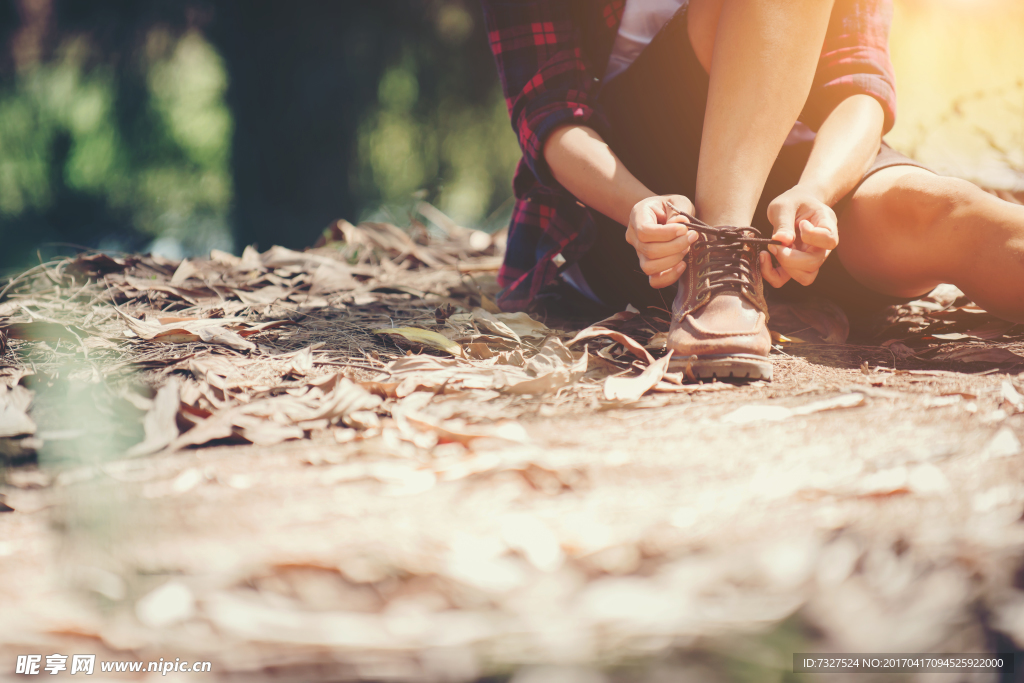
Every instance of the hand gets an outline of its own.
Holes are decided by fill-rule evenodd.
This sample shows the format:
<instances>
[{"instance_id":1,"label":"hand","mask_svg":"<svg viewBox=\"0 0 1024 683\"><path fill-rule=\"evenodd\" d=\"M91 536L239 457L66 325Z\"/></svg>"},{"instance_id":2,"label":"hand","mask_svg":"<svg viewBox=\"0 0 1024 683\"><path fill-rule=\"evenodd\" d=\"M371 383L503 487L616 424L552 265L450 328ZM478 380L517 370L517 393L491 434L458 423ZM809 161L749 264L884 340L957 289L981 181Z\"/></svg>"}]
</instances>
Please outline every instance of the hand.
<instances>
[{"instance_id":1,"label":"hand","mask_svg":"<svg viewBox=\"0 0 1024 683\"><path fill-rule=\"evenodd\" d=\"M810 285L815 279L821 266L832 250L838 246L838 222L834 211L811 190L798 184L774 200L768 207L768 217L775 229L773 239L780 241L783 246L771 245L767 248L776 258L780 267L775 268L768 253L760 253L762 278L776 289L792 279L805 286Z\"/></svg>"},{"instance_id":2,"label":"hand","mask_svg":"<svg viewBox=\"0 0 1024 683\"><path fill-rule=\"evenodd\" d=\"M691 245L700 236L695 232L690 232L679 215L668 206L672 204L676 209L693 215L695 211L692 202L681 194L650 197L639 202L632 209L626 231L626 240L637 252L641 268L648 276L652 288L659 289L667 287L679 280L686 267L685 257Z\"/></svg>"}]
</instances>

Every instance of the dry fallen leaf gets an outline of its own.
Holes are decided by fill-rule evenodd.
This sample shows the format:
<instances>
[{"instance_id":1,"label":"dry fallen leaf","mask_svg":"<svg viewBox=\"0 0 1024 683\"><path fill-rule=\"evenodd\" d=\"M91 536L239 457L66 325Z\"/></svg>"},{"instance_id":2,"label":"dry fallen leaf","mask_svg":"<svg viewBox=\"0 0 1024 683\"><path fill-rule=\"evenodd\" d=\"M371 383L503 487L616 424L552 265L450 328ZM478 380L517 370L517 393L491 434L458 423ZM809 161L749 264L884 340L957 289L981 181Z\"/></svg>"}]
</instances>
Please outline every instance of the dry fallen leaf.
<instances>
[{"instance_id":1,"label":"dry fallen leaf","mask_svg":"<svg viewBox=\"0 0 1024 683\"><path fill-rule=\"evenodd\" d=\"M1024 412L1024 398L1016 390L1012 383L1008 380L1003 380L1001 384L1001 389L1002 407L1010 414Z\"/></svg>"},{"instance_id":2,"label":"dry fallen leaf","mask_svg":"<svg viewBox=\"0 0 1024 683\"><path fill-rule=\"evenodd\" d=\"M324 262L319 264L313 273L309 293L312 296L324 294L331 294L342 291L352 290L358 287L359 283L342 263L336 262L332 264Z\"/></svg>"},{"instance_id":3,"label":"dry fallen leaf","mask_svg":"<svg viewBox=\"0 0 1024 683\"><path fill-rule=\"evenodd\" d=\"M597 337L607 337L621 344L630 352L639 359L649 364L653 364L654 360L650 353L640 344L627 335L607 328L596 326L591 326L575 335L571 341L567 343L567 346L572 346L581 341Z\"/></svg>"},{"instance_id":4,"label":"dry fallen leaf","mask_svg":"<svg viewBox=\"0 0 1024 683\"><path fill-rule=\"evenodd\" d=\"M116 259L102 253L82 254L69 261L67 268L69 272L82 274L92 277L99 277L103 275L123 271L138 259Z\"/></svg>"},{"instance_id":5,"label":"dry fallen leaf","mask_svg":"<svg viewBox=\"0 0 1024 683\"><path fill-rule=\"evenodd\" d=\"M543 338L550 335L551 331L542 323L532 318L526 312L520 312L516 313L503 313L495 314L495 318L506 326L521 338Z\"/></svg>"},{"instance_id":6,"label":"dry fallen leaf","mask_svg":"<svg viewBox=\"0 0 1024 683\"><path fill-rule=\"evenodd\" d=\"M138 320L114 308L130 329L125 336L134 336L143 340L161 343L185 343L201 341L212 344L222 345L240 351L254 351L257 345L245 338L283 325L294 324L290 321L274 321L259 323L251 323L239 318L176 319L166 324Z\"/></svg>"},{"instance_id":7,"label":"dry fallen leaf","mask_svg":"<svg viewBox=\"0 0 1024 683\"><path fill-rule=\"evenodd\" d=\"M1014 353L1006 348L982 346L966 346L935 356L933 360L969 362L984 362L1001 364L1006 363L1024 363L1024 357Z\"/></svg>"},{"instance_id":8,"label":"dry fallen leaf","mask_svg":"<svg viewBox=\"0 0 1024 683\"><path fill-rule=\"evenodd\" d=\"M33 420L28 416L28 410L31 405L33 396L32 392L24 387L17 385L10 387L0 384L0 438L8 438L35 434L36 426Z\"/></svg>"},{"instance_id":9,"label":"dry fallen leaf","mask_svg":"<svg viewBox=\"0 0 1024 683\"><path fill-rule=\"evenodd\" d=\"M897 360L904 360L910 358L917 358L916 353L911 349L901 342L897 340L889 340L882 344L882 347L886 348L894 355Z\"/></svg>"},{"instance_id":10,"label":"dry fallen leaf","mask_svg":"<svg viewBox=\"0 0 1024 683\"><path fill-rule=\"evenodd\" d=\"M364 413L372 415L382 400L347 378L338 377L327 394L318 389L300 397L280 395L217 411L200 420L193 428L179 436L169 447L174 450L215 440L238 436L258 445L272 445L286 440L303 438L305 429L314 427L322 428L339 421L350 426L368 427L364 422L371 419Z\"/></svg>"},{"instance_id":11,"label":"dry fallen leaf","mask_svg":"<svg viewBox=\"0 0 1024 683\"><path fill-rule=\"evenodd\" d=\"M453 356L464 357L463 349L459 344L436 332L419 328L404 327L402 328L385 328L372 330L373 334L386 335L398 335L414 343L448 353Z\"/></svg>"},{"instance_id":12,"label":"dry fallen leaf","mask_svg":"<svg viewBox=\"0 0 1024 683\"><path fill-rule=\"evenodd\" d=\"M699 393L724 391L738 389L739 385L726 382L715 382L703 384L682 384L675 382L662 381L653 387L652 391L666 393Z\"/></svg>"},{"instance_id":13,"label":"dry fallen leaf","mask_svg":"<svg viewBox=\"0 0 1024 683\"><path fill-rule=\"evenodd\" d=\"M799 335L808 328L812 328L825 344L842 344L846 342L850 331L849 322L843 310L829 300L822 298L813 298L803 301L781 302L772 304L770 309L771 325L772 329L791 338L795 334Z\"/></svg>"},{"instance_id":14,"label":"dry fallen leaf","mask_svg":"<svg viewBox=\"0 0 1024 683\"><path fill-rule=\"evenodd\" d=\"M803 416L825 411L857 407L863 405L865 401L865 394L855 392L813 402L793 408L769 404L753 405L745 405L723 416L720 421L731 424L746 424L758 422L769 422L785 420L795 416Z\"/></svg>"},{"instance_id":15,"label":"dry fallen leaf","mask_svg":"<svg viewBox=\"0 0 1024 683\"><path fill-rule=\"evenodd\" d=\"M527 362L526 371L534 375L533 379L517 382L512 382L501 391L514 394L543 394L575 383L586 373L589 354L585 351L576 360L558 338L550 338L543 345L541 351Z\"/></svg>"},{"instance_id":16,"label":"dry fallen leaf","mask_svg":"<svg viewBox=\"0 0 1024 683\"><path fill-rule=\"evenodd\" d=\"M161 387L154 398L152 407L144 419L145 440L129 450L126 455L133 457L152 454L169 446L179 436L179 430L177 424L177 417L180 405L180 386L177 379L171 378L168 383Z\"/></svg>"},{"instance_id":17,"label":"dry fallen leaf","mask_svg":"<svg viewBox=\"0 0 1024 683\"><path fill-rule=\"evenodd\" d=\"M289 372L294 375L299 376L303 376L313 371L313 351L311 347L307 347L294 355L289 367Z\"/></svg>"},{"instance_id":18,"label":"dry fallen leaf","mask_svg":"<svg viewBox=\"0 0 1024 683\"><path fill-rule=\"evenodd\" d=\"M477 328L489 333L512 340L519 344L523 338L543 338L551 334L550 330L543 324L533 319L526 313L509 314L505 313L492 313L482 308L476 308L470 313L452 315L449 319L452 323L464 325L474 324Z\"/></svg>"},{"instance_id":19,"label":"dry fallen leaf","mask_svg":"<svg viewBox=\"0 0 1024 683\"><path fill-rule=\"evenodd\" d=\"M672 350L667 355L647 367L641 375L633 377L619 376L608 377L604 384L604 395L606 399L612 401L629 402L638 400L642 395L656 386L661 381L665 374L672 356Z\"/></svg>"}]
</instances>

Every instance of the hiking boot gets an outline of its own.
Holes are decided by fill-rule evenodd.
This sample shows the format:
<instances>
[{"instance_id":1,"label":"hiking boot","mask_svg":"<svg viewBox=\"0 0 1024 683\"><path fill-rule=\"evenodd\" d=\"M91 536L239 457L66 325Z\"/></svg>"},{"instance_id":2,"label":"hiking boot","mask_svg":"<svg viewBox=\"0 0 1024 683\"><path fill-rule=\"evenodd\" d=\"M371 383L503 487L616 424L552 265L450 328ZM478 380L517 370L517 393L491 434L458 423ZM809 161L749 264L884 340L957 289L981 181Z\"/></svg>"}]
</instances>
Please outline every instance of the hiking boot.
<instances>
[{"instance_id":1,"label":"hiking boot","mask_svg":"<svg viewBox=\"0 0 1024 683\"><path fill-rule=\"evenodd\" d=\"M758 231L752 227L710 226L683 212L678 212L699 236L687 255L687 268L679 282L673 306L667 346L673 353L672 368L683 371L690 380L730 379L772 380L772 364L768 357L771 347L771 337L767 327L768 309L765 301L758 255L766 245L780 243L759 237Z\"/></svg>"}]
</instances>

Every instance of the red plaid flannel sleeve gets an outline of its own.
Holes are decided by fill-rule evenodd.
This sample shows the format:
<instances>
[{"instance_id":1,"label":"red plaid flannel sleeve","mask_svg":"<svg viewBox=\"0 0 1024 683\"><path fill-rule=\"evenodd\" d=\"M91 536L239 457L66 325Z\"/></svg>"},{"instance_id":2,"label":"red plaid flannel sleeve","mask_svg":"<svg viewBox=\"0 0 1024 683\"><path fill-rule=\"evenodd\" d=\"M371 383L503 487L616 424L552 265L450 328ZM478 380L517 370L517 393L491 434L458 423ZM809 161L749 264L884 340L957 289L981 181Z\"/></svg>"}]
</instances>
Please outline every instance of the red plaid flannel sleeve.
<instances>
[{"instance_id":1,"label":"red plaid flannel sleeve","mask_svg":"<svg viewBox=\"0 0 1024 683\"><path fill-rule=\"evenodd\" d=\"M891 0L836 0L811 93L801 119L816 131L832 111L846 98L859 94L867 94L877 99L882 106L885 116L884 132L890 131L896 120L896 90L894 70L889 57L888 41L893 9Z\"/></svg>"},{"instance_id":2,"label":"red plaid flannel sleeve","mask_svg":"<svg viewBox=\"0 0 1024 683\"><path fill-rule=\"evenodd\" d=\"M557 187L543 156L543 144L555 128L571 123L584 124L602 130L605 124L593 107L593 71L583 57L578 29L572 18L569 0L484 0L483 9L491 48L496 61L513 128L516 133L528 167L542 184Z\"/></svg>"}]
</instances>

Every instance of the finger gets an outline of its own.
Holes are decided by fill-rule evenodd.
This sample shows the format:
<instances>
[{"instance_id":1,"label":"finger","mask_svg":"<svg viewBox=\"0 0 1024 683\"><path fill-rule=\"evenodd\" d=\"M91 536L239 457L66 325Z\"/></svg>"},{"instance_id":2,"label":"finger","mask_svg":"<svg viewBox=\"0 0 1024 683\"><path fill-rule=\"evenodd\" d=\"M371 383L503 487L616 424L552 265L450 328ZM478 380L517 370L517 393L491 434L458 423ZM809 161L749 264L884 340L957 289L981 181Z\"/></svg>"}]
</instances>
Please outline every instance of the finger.
<instances>
[{"instance_id":1,"label":"finger","mask_svg":"<svg viewBox=\"0 0 1024 683\"><path fill-rule=\"evenodd\" d=\"M838 245L838 229L827 225L815 224L808 220L804 220L800 222L800 233L802 241L808 245L826 250L830 250L835 249Z\"/></svg>"},{"instance_id":2,"label":"finger","mask_svg":"<svg viewBox=\"0 0 1024 683\"><path fill-rule=\"evenodd\" d=\"M674 254L663 258L649 259L641 255L639 260L642 271L649 276L659 273L674 267L685 258L685 254Z\"/></svg>"},{"instance_id":3,"label":"finger","mask_svg":"<svg viewBox=\"0 0 1024 683\"><path fill-rule=\"evenodd\" d=\"M691 215L695 215L695 208L691 200L682 195L667 195L665 198L667 202L670 202L677 212L679 211Z\"/></svg>"},{"instance_id":4,"label":"finger","mask_svg":"<svg viewBox=\"0 0 1024 683\"><path fill-rule=\"evenodd\" d=\"M801 285L808 285L814 281L821 266L829 252L815 248L813 252L809 252L788 248L777 248L776 257L782 269Z\"/></svg>"},{"instance_id":5,"label":"finger","mask_svg":"<svg viewBox=\"0 0 1024 683\"><path fill-rule=\"evenodd\" d=\"M665 242L641 242L634 246L638 253L650 259L657 259L675 255L685 255L689 250L693 242L697 239L698 235L696 232L689 232L672 240Z\"/></svg>"},{"instance_id":6,"label":"finger","mask_svg":"<svg viewBox=\"0 0 1024 683\"><path fill-rule=\"evenodd\" d=\"M665 224L645 222L635 226L636 236L639 242L651 243L660 242L670 242L687 234L688 230L685 224L672 222Z\"/></svg>"},{"instance_id":7,"label":"finger","mask_svg":"<svg viewBox=\"0 0 1024 683\"><path fill-rule=\"evenodd\" d=\"M663 208L659 203L655 202L656 198L649 198L638 203L634 208L630 218L632 227L639 227L639 225L664 223L667 218Z\"/></svg>"},{"instance_id":8,"label":"finger","mask_svg":"<svg viewBox=\"0 0 1024 683\"><path fill-rule=\"evenodd\" d=\"M783 268L790 272L794 270L813 270L819 268L829 253L825 250L815 247L805 247L801 249L771 245L767 248L776 258Z\"/></svg>"},{"instance_id":9,"label":"finger","mask_svg":"<svg viewBox=\"0 0 1024 683\"><path fill-rule=\"evenodd\" d=\"M762 278L772 286L776 288L782 287L790 278L789 274L785 272L782 268L776 269L772 263L771 256L763 251L760 255Z\"/></svg>"},{"instance_id":10,"label":"finger","mask_svg":"<svg viewBox=\"0 0 1024 683\"><path fill-rule=\"evenodd\" d=\"M672 268L666 270L659 273L654 274L649 277L649 281L652 288L657 289L662 289L676 283L685 271L687 266L686 261L682 261Z\"/></svg>"},{"instance_id":11,"label":"finger","mask_svg":"<svg viewBox=\"0 0 1024 683\"><path fill-rule=\"evenodd\" d=\"M774 228L773 238L781 242L787 246L792 246L796 240L796 204L787 201L777 203L773 203L769 208L769 219Z\"/></svg>"},{"instance_id":12,"label":"finger","mask_svg":"<svg viewBox=\"0 0 1024 683\"><path fill-rule=\"evenodd\" d=\"M819 271L815 270L810 272L806 271L787 271L792 279L799 284L803 286L808 286L814 282L817 276Z\"/></svg>"}]
</instances>

